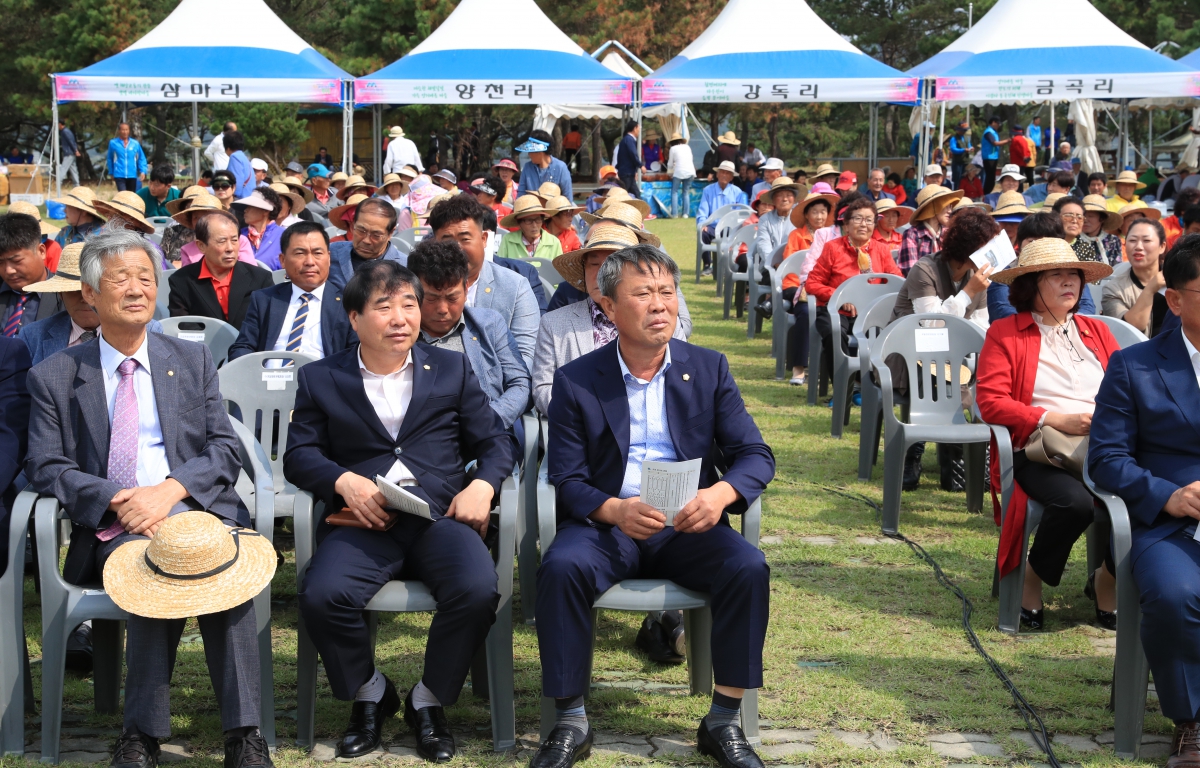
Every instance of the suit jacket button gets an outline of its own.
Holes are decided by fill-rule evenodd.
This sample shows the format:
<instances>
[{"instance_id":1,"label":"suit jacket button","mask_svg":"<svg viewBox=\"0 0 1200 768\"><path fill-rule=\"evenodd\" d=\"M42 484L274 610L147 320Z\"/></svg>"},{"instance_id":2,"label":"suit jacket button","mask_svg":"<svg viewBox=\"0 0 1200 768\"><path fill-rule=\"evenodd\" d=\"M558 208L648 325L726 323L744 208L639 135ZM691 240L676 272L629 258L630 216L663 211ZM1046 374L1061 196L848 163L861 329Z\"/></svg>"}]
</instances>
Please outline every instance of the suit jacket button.
<instances>
[{"instance_id":1,"label":"suit jacket button","mask_svg":"<svg viewBox=\"0 0 1200 768\"><path fill-rule=\"evenodd\" d=\"M401 447L397 447L393 449L393 454L397 457L401 456L402 452L402 448Z\"/></svg>"}]
</instances>

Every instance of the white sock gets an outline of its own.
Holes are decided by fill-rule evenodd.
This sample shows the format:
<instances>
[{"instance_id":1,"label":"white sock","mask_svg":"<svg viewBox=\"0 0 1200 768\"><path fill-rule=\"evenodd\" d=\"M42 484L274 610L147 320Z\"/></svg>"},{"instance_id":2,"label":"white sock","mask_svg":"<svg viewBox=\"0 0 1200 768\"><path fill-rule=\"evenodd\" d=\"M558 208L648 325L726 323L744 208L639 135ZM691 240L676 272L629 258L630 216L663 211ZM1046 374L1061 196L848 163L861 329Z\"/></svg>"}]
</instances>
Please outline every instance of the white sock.
<instances>
[{"instance_id":1,"label":"white sock","mask_svg":"<svg viewBox=\"0 0 1200 768\"><path fill-rule=\"evenodd\" d=\"M371 702L377 703L381 701L386 690L386 684L385 679L381 672L376 668L371 678L358 689L355 699L356 701Z\"/></svg>"},{"instance_id":2,"label":"white sock","mask_svg":"<svg viewBox=\"0 0 1200 768\"><path fill-rule=\"evenodd\" d=\"M412 690L412 701L414 709L419 710L428 707L441 707L442 705L435 695L427 688L422 680Z\"/></svg>"}]
</instances>

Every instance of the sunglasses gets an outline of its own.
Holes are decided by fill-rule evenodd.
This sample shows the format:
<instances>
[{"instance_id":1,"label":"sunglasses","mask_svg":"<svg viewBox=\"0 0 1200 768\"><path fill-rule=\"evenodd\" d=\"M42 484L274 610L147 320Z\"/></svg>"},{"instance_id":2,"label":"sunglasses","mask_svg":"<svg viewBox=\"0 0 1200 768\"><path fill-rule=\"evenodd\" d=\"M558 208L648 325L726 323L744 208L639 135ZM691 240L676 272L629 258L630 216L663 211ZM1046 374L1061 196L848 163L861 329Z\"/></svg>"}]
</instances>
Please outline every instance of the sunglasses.
<instances>
[{"instance_id":1,"label":"sunglasses","mask_svg":"<svg viewBox=\"0 0 1200 768\"><path fill-rule=\"evenodd\" d=\"M225 182L214 182L211 187L215 190L219 190L230 189L232 186L232 184Z\"/></svg>"}]
</instances>

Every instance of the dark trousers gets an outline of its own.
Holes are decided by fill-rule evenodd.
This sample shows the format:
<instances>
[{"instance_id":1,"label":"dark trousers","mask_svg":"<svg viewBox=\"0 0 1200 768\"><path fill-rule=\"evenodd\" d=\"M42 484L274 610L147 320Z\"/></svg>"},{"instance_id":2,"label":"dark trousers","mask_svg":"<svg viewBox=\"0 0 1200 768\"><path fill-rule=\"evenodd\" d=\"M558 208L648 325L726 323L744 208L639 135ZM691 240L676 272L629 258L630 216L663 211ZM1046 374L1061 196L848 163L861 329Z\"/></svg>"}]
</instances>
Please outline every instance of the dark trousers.
<instances>
[{"instance_id":1,"label":"dark trousers","mask_svg":"<svg viewBox=\"0 0 1200 768\"><path fill-rule=\"evenodd\" d=\"M990 160L984 158L983 162L984 176L983 185L984 195L991 194L996 182L996 172L998 160L994 159Z\"/></svg>"},{"instance_id":2,"label":"dark trousers","mask_svg":"<svg viewBox=\"0 0 1200 768\"><path fill-rule=\"evenodd\" d=\"M832 371L832 325L830 309L826 306L818 306L815 324L822 341L821 365ZM855 318L838 313L843 332L842 339L842 351L847 355L851 354L850 340L853 339L852 331ZM809 372L809 375L814 375L814 372Z\"/></svg>"},{"instance_id":3,"label":"dark trousers","mask_svg":"<svg viewBox=\"0 0 1200 768\"><path fill-rule=\"evenodd\" d=\"M422 680L444 706L456 703L474 655L494 622L499 599L495 566L478 532L452 518L440 518L432 523L403 513L400 520L389 531L383 532L336 526L319 544L298 595L299 607L307 630L324 663L334 697L350 701L375 672L370 635L364 608L384 584L395 579L419 579L430 589L438 605L428 635Z\"/></svg>"},{"instance_id":4,"label":"dark trousers","mask_svg":"<svg viewBox=\"0 0 1200 768\"><path fill-rule=\"evenodd\" d=\"M965 178L965 173L966 161L965 160L952 160L951 169L954 189L960 189L962 180Z\"/></svg>"},{"instance_id":5,"label":"dark trousers","mask_svg":"<svg viewBox=\"0 0 1200 768\"><path fill-rule=\"evenodd\" d=\"M1153 544L1132 562L1133 574L1140 593L1142 614L1141 635L1163 715L1177 722L1196 720L1200 707L1200 547L1185 528Z\"/></svg>"},{"instance_id":6,"label":"dark trousers","mask_svg":"<svg viewBox=\"0 0 1200 768\"><path fill-rule=\"evenodd\" d=\"M1034 172L1035 168L1028 166L1023 166L1021 170L1028 184L1031 185L1034 183Z\"/></svg>"},{"instance_id":7,"label":"dark trousers","mask_svg":"<svg viewBox=\"0 0 1200 768\"><path fill-rule=\"evenodd\" d=\"M631 578L670 579L684 588L710 593L713 619L712 644L715 684L752 689L762 687L762 653L769 616L769 568L762 553L724 522L701 534L679 534L671 527L644 541L635 541L615 527L594 527L572 522L561 525L553 543L544 554L538 574L536 613L544 696L557 698L585 695L589 687L588 673L593 631L592 606L596 598L620 580Z\"/></svg>"},{"instance_id":8,"label":"dark trousers","mask_svg":"<svg viewBox=\"0 0 1200 768\"><path fill-rule=\"evenodd\" d=\"M139 187L138 179L136 177L132 178L113 178L118 191L127 191L136 192Z\"/></svg>"},{"instance_id":9,"label":"dark trousers","mask_svg":"<svg viewBox=\"0 0 1200 768\"><path fill-rule=\"evenodd\" d=\"M1044 583L1058 587L1073 545L1092 523L1095 517L1093 499L1082 482L1064 470L1029 460L1022 450L1013 455L1014 478L1029 497L1043 505L1044 512L1029 552L1028 561L1033 570ZM1111 574L1115 572L1110 549L1105 542L1105 563Z\"/></svg>"},{"instance_id":10,"label":"dark trousers","mask_svg":"<svg viewBox=\"0 0 1200 768\"><path fill-rule=\"evenodd\" d=\"M252 600L231 609L198 617L209 674L221 715L222 730L260 726L260 666L256 618ZM146 735L161 740L170 738L170 687L180 638L186 623L185 619L153 619L131 615L126 624L126 664L124 728L136 728ZM101 572L109 555L121 545L147 537L122 534L101 547L98 557Z\"/></svg>"},{"instance_id":11,"label":"dark trousers","mask_svg":"<svg viewBox=\"0 0 1200 768\"><path fill-rule=\"evenodd\" d=\"M798 366L807 367L809 354L809 328L808 301L796 301L790 309L795 319L795 324L791 330L790 348L791 352L791 366ZM794 298L799 288L789 288L782 291L785 302Z\"/></svg>"},{"instance_id":12,"label":"dark trousers","mask_svg":"<svg viewBox=\"0 0 1200 768\"><path fill-rule=\"evenodd\" d=\"M631 195L637 198L640 198L640 190L637 183L637 179L636 175L630 175L628 176L619 176L619 181L622 187Z\"/></svg>"}]
</instances>

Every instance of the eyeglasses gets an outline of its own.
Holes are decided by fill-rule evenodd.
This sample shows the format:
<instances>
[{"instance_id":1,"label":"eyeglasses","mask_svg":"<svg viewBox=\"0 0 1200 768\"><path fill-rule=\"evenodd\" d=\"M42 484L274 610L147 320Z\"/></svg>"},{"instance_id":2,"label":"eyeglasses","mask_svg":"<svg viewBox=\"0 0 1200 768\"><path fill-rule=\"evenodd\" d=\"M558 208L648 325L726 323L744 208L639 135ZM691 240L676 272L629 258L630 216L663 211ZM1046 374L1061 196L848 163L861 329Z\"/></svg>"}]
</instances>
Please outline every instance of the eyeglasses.
<instances>
[{"instance_id":1,"label":"eyeglasses","mask_svg":"<svg viewBox=\"0 0 1200 768\"><path fill-rule=\"evenodd\" d=\"M367 229L358 225L354 225L353 230L355 235L362 239L372 241L378 241L387 238L388 233L381 231Z\"/></svg>"},{"instance_id":2,"label":"eyeglasses","mask_svg":"<svg viewBox=\"0 0 1200 768\"><path fill-rule=\"evenodd\" d=\"M1061 213L1060 216L1063 220L1076 221L1083 221L1085 218L1084 214L1078 213Z\"/></svg>"},{"instance_id":3,"label":"eyeglasses","mask_svg":"<svg viewBox=\"0 0 1200 768\"><path fill-rule=\"evenodd\" d=\"M865 226L874 224L874 217L868 217L856 216L846 220L845 223L852 226Z\"/></svg>"},{"instance_id":4,"label":"eyeglasses","mask_svg":"<svg viewBox=\"0 0 1200 768\"><path fill-rule=\"evenodd\" d=\"M215 190L222 190L229 189L233 186L227 182L214 182L211 187Z\"/></svg>"}]
</instances>

